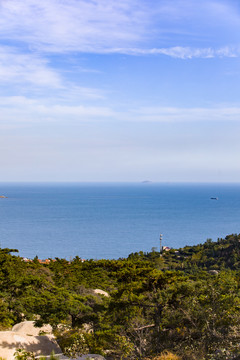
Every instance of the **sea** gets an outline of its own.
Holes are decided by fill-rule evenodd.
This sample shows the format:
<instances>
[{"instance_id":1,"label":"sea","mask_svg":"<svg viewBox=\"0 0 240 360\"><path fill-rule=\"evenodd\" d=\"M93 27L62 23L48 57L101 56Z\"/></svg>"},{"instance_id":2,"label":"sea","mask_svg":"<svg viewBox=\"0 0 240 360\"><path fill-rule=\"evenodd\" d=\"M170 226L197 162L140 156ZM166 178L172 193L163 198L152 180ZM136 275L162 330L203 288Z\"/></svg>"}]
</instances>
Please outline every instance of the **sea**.
<instances>
[{"instance_id":1,"label":"sea","mask_svg":"<svg viewBox=\"0 0 240 360\"><path fill-rule=\"evenodd\" d=\"M126 257L131 253L142 251L147 252L160 249L160 234L162 234L162 245L174 248L203 243L210 238L214 241L227 235L240 233L240 184L178 184L170 183L164 184L144 182L144 183L37 183L0 183L0 194L7 198L0 198L0 248L18 249L20 256L32 259L37 255L39 259L54 258L63 258L70 260L77 256L83 259L117 259Z\"/></svg>"}]
</instances>

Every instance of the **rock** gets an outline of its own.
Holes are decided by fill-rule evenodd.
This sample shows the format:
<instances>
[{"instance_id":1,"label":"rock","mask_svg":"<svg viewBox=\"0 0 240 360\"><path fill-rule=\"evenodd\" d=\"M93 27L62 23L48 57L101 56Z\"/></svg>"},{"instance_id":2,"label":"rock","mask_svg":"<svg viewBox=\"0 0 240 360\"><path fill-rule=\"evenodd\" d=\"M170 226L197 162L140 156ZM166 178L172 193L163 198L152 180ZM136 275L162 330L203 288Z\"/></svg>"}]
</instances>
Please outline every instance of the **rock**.
<instances>
[{"instance_id":1,"label":"rock","mask_svg":"<svg viewBox=\"0 0 240 360\"><path fill-rule=\"evenodd\" d=\"M0 331L0 357L7 360L15 360L14 354L17 349L23 349L30 352L33 352L35 356L45 356L48 360L53 351L59 360L67 360L71 359L65 356L64 356L52 333L52 328L49 324L39 328L35 327L33 321L26 321L13 326L12 331ZM94 354L87 354L76 358L76 360L105 360L105 358L100 355ZM48 333L50 335L39 335L39 332Z\"/></svg>"},{"instance_id":2,"label":"rock","mask_svg":"<svg viewBox=\"0 0 240 360\"><path fill-rule=\"evenodd\" d=\"M36 355L50 355L53 350L55 354L61 354L62 352L60 348L56 342L53 336L39 336L23 335L13 331L0 331L0 353L3 358L9 360L15 360L14 354L17 349L21 348L27 351L33 352Z\"/></svg>"},{"instance_id":3,"label":"rock","mask_svg":"<svg viewBox=\"0 0 240 360\"><path fill-rule=\"evenodd\" d=\"M12 331L16 332L23 335L37 336L42 334L43 335L52 335L52 329L51 325L45 325L41 327L35 327L34 325L34 321L24 321L13 326Z\"/></svg>"},{"instance_id":4,"label":"rock","mask_svg":"<svg viewBox=\"0 0 240 360\"><path fill-rule=\"evenodd\" d=\"M98 294L103 295L107 297L109 297L109 294L107 292L100 289L95 289L93 290L95 294Z\"/></svg>"},{"instance_id":5,"label":"rock","mask_svg":"<svg viewBox=\"0 0 240 360\"><path fill-rule=\"evenodd\" d=\"M219 273L219 271L215 270L209 270L209 272L208 270L209 274L214 275L218 275Z\"/></svg>"}]
</instances>

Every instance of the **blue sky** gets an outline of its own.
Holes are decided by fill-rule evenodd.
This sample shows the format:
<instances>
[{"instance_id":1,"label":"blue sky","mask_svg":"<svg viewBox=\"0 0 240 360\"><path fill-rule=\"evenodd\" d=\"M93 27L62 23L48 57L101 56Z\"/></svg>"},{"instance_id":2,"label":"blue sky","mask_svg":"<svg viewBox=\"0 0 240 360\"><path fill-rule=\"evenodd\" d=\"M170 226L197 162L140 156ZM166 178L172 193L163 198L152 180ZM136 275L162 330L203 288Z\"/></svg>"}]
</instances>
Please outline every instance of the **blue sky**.
<instances>
[{"instance_id":1,"label":"blue sky","mask_svg":"<svg viewBox=\"0 0 240 360\"><path fill-rule=\"evenodd\" d=\"M240 182L240 176L240 14L240 2L232 0L165 0L52 0L5 0L0 2L0 153L1 181L142 181L147 179L157 182L199 181L210 182Z\"/></svg>"}]
</instances>

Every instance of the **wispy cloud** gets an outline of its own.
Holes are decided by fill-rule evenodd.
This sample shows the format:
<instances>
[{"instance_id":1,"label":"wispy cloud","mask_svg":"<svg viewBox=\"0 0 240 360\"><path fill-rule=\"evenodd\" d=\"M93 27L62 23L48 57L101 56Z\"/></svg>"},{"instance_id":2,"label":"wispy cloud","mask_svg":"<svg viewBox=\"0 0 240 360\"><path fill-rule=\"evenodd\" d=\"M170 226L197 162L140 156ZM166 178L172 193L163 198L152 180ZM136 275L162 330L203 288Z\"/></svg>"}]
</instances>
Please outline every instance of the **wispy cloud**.
<instances>
[{"instance_id":1,"label":"wispy cloud","mask_svg":"<svg viewBox=\"0 0 240 360\"><path fill-rule=\"evenodd\" d=\"M65 98L77 98L101 99L105 96L101 90L77 85L66 80L60 72L53 68L46 59L38 55L31 53L24 53L19 51L15 48L7 46L2 46L0 49L0 80L2 84L7 84L11 83L16 85L20 84L22 88L25 87L26 92L34 92L34 89L45 88L50 88L61 91ZM175 58L185 59L200 58L229 57L236 57L240 55L240 48L234 48L226 47L219 49L214 49L208 48L202 49L198 49L186 47L174 47L170 48L153 49L123 48L117 48L105 51L109 53L119 53L133 55L137 56L142 55L163 55ZM80 68L79 73L83 70Z\"/></svg>"},{"instance_id":2,"label":"wispy cloud","mask_svg":"<svg viewBox=\"0 0 240 360\"><path fill-rule=\"evenodd\" d=\"M100 99L105 95L101 90L82 85L80 77L67 76L61 68L51 61L51 55L70 55L74 58L77 53L113 54L125 54L138 56L161 55L182 59L225 57L239 57L240 49L234 37L240 30L240 17L232 2L211 0L203 0L197 4L192 0L178 0L171 2L164 0L159 1L139 0L123 0L119 2L106 0L44 0L40 2L36 0L5 0L0 2L0 41L3 45L0 49L0 80L3 85L9 84L22 85L21 94L28 94L37 90L46 88L61 91L63 96L78 94L79 98ZM221 37L217 32L217 39L225 39L220 44L212 42L219 24L227 31L221 32ZM70 64L66 62L63 66L68 67L68 71L74 71ZM83 71L78 63L78 73ZM233 40L233 46L228 44ZM91 67L91 71L98 71Z\"/></svg>"},{"instance_id":3,"label":"wispy cloud","mask_svg":"<svg viewBox=\"0 0 240 360\"><path fill-rule=\"evenodd\" d=\"M134 43L144 36L145 25L147 16L138 4L136 0L116 2L104 0L87 1L83 0L71 0L67 1L51 0L53 1L43 0L40 2L33 0L25 0L23 3L16 0L7 0L2 2L0 10L1 14L0 22L1 30L1 38L24 42L29 44L36 49L56 52L73 50L78 51L98 51L103 48L112 47L113 43L117 41L119 45L124 45Z\"/></svg>"},{"instance_id":4,"label":"wispy cloud","mask_svg":"<svg viewBox=\"0 0 240 360\"><path fill-rule=\"evenodd\" d=\"M13 96L11 97L0 97L0 105L1 109L0 120L1 125L5 126L9 122L13 125L17 126L29 123L31 124L39 122L44 123L57 121L60 122L63 120L69 122L74 121L78 122L87 121L90 119L97 121L100 119L106 119L114 117L115 115L114 111L109 108L102 106L72 105L53 103L48 98L42 99L33 99L22 96Z\"/></svg>"},{"instance_id":5,"label":"wispy cloud","mask_svg":"<svg viewBox=\"0 0 240 360\"><path fill-rule=\"evenodd\" d=\"M62 86L61 78L58 73L49 67L47 61L36 55L29 53L23 53L16 49L8 47L0 47L0 79L1 83L8 82L19 83L31 83L37 86L47 86L54 87L58 88Z\"/></svg>"},{"instance_id":6,"label":"wispy cloud","mask_svg":"<svg viewBox=\"0 0 240 360\"><path fill-rule=\"evenodd\" d=\"M214 121L240 121L240 107L222 106L206 108L188 108L166 107L148 107L142 108L135 110L129 111L129 114L127 118L132 121L157 122L194 122L205 121L209 122Z\"/></svg>"},{"instance_id":7,"label":"wispy cloud","mask_svg":"<svg viewBox=\"0 0 240 360\"><path fill-rule=\"evenodd\" d=\"M31 124L39 122L43 123L54 122L79 122L92 121L98 123L100 119L102 121L133 122L143 122L147 123L154 122L169 122L174 123L185 122L200 122L204 121L211 122L223 122L233 121L240 122L240 107L221 106L209 108L189 108L167 107L144 107L136 109L129 109L126 111L116 111L110 107L102 106L73 105L67 104L61 104L56 101L55 103L50 99L33 99L22 96L13 96L11 97L0 97L0 102L1 112L0 119L1 125L11 124L17 126L28 123Z\"/></svg>"},{"instance_id":8,"label":"wispy cloud","mask_svg":"<svg viewBox=\"0 0 240 360\"><path fill-rule=\"evenodd\" d=\"M6 86L11 86L11 92L16 94L18 88L22 94L28 94L40 96L41 94L45 94L46 90L50 90L54 91L54 97L62 99L74 101L76 99L103 99L105 94L99 89L83 86L67 79L64 75L64 71L54 68L47 59L37 54L29 52L25 52L25 53L14 47L4 46L0 47L0 81L6 92ZM82 72L82 68L77 70L73 69L77 73ZM67 71L70 73L71 69Z\"/></svg>"},{"instance_id":9,"label":"wispy cloud","mask_svg":"<svg viewBox=\"0 0 240 360\"><path fill-rule=\"evenodd\" d=\"M165 55L170 57L183 59L202 58L228 57L238 57L240 54L240 47L230 47L226 46L218 49L210 48L196 48L176 46L175 47L163 48L144 49L134 48L123 48L125 49L118 48L109 50L109 52L115 53L119 53L133 55Z\"/></svg>"},{"instance_id":10,"label":"wispy cloud","mask_svg":"<svg viewBox=\"0 0 240 360\"><path fill-rule=\"evenodd\" d=\"M139 0L123 0L119 2L106 0L70 0L66 1L54 0L44 0L40 1L32 0L19 1L15 0L5 0L0 3L0 24L1 30L0 39L29 46L33 50L49 52L63 52L74 51L96 53L108 52L126 49L126 53L131 53L131 49L154 48L161 54L164 50L169 54L176 53L178 47L187 49L193 42L197 43L196 48L203 48L202 52L207 51L206 46L198 45L206 43L211 47L213 42L220 39L219 48L238 41L237 36L240 30L239 13L233 3L225 0L218 1L214 0L203 0L199 2L192 0L159 1ZM226 56L223 51L222 56Z\"/></svg>"}]
</instances>

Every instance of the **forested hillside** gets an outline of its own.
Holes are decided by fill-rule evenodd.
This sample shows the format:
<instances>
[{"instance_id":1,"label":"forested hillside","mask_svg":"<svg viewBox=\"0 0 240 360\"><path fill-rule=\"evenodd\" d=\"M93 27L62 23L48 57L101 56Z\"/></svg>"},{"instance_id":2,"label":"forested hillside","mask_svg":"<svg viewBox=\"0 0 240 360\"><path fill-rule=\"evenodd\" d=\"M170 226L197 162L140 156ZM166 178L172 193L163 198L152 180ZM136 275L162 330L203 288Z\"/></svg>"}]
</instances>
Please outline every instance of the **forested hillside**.
<instances>
[{"instance_id":1,"label":"forested hillside","mask_svg":"<svg viewBox=\"0 0 240 360\"><path fill-rule=\"evenodd\" d=\"M46 264L41 264L37 257L32 261L25 261L12 249L0 249L0 327L4 330L23 320L35 320L37 325L48 323L52 325L61 347L66 354L97 353L102 354L108 359L152 359L167 350L182 359L212 360L217 359L240 359L240 235L231 235L214 242L208 239L204 244L166 251L146 253L141 252L132 254L126 259L112 260L91 260L82 262L77 256L70 263L64 259L55 259ZM106 291L110 296L95 293L94 288Z\"/></svg>"}]
</instances>

